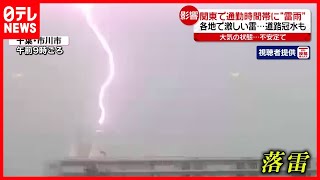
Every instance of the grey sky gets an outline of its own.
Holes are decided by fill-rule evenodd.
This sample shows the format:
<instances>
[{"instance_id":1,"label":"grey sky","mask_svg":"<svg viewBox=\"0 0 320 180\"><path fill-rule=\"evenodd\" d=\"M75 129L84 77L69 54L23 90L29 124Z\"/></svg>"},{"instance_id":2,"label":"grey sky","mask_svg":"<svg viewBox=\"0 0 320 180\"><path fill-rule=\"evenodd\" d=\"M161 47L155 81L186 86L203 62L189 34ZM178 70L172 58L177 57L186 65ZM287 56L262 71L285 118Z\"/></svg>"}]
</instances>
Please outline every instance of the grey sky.
<instances>
[{"instance_id":1,"label":"grey sky","mask_svg":"<svg viewBox=\"0 0 320 180\"><path fill-rule=\"evenodd\" d=\"M115 80L106 92L106 104L108 113L103 141L108 156L203 156L226 157L260 156L262 152L272 148L295 150L309 149L315 154L316 142L316 30L316 5L291 5L284 4L270 5L226 4L194 5L199 8L281 8L310 9L312 13L312 43L197 43L193 41L192 27L185 26L178 20L178 13L184 5L114 5L105 5L95 7L93 14L97 23L108 40L115 56L116 70ZM41 34L70 36L70 45L65 48L65 54L61 56L19 56L15 51L15 47L9 47L6 41L4 65L5 110L4 125L5 175L41 175L44 160L60 159L68 155L72 143L77 135L81 134L84 139L91 139L91 132L99 119L98 96L99 88L107 72L107 57L93 33L86 24L80 12L71 5L46 4L41 6ZM256 61L255 56L256 45L282 45L308 45L312 47L310 61ZM235 79L231 77L231 72L240 72L240 77ZM23 75L17 77L17 72Z\"/></svg>"}]
</instances>

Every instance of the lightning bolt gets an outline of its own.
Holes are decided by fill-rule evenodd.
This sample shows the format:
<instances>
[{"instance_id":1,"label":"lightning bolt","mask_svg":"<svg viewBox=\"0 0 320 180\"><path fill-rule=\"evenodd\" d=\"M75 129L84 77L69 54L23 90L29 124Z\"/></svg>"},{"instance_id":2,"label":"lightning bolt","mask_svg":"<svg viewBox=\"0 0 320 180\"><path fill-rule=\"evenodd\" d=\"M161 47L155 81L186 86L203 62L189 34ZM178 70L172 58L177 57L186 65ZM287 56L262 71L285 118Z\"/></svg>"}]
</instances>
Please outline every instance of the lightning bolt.
<instances>
[{"instance_id":1,"label":"lightning bolt","mask_svg":"<svg viewBox=\"0 0 320 180\"><path fill-rule=\"evenodd\" d=\"M102 46L105 52L107 53L109 62L109 73L106 77L105 81L103 83L100 88L99 95L99 107L101 111L100 117L98 121L99 125L101 125L104 123L106 116L106 109L103 103L104 97L105 97L104 93L107 88L111 83L114 77L115 72L114 67L114 60L113 53L107 41L103 35L101 33L98 27L92 19L91 10L93 6L85 4L80 4L79 7L84 15L86 19L86 21L88 25L94 33Z\"/></svg>"}]
</instances>

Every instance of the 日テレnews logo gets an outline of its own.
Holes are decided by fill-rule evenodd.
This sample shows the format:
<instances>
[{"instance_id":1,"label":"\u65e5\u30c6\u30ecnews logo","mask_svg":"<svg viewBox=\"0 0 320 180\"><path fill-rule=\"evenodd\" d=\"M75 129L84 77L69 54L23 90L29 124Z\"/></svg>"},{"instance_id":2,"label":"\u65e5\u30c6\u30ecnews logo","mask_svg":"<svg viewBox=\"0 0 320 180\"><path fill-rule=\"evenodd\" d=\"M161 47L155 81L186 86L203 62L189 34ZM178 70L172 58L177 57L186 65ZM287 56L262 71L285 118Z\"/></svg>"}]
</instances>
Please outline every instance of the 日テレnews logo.
<instances>
[{"instance_id":1,"label":"\u65e5\u30c6\u30ecnews logo","mask_svg":"<svg viewBox=\"0 0 320 180\"><path fill-rule=\"evenodd\" d=\"M34 13L30 12L32 11L31 7L17 7L13 8L12 6L5 6L3 16L5 21L4 26L4 33L36 33L37 31L37 24L33 22L36 18L38 13ZM25 19L25 21L22 20Z\"/></svg>"},{"instance_id":2,"label":"\u65e5\u30c6\u30ecnews logo","mask_svg":"<svg viewBox=\"0 0 320 180\"><path fill-rule=\"evenodd\" d=\"M2 14L2 19L1 28L3 36L2 39L36 39L40 37L40 3L35 0L31 1L15 0L2 0L1 4Z\"/></svg>"}]
</instances>

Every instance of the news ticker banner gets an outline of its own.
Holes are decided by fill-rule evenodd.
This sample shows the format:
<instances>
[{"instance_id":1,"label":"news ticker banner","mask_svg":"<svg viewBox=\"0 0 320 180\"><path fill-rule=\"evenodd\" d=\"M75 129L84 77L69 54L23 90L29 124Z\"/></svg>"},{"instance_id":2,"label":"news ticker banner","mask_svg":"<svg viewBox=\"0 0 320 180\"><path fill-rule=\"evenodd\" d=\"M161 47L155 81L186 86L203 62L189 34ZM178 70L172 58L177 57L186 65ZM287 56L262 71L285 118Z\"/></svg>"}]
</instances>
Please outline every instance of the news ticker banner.
<instances>
[{"instance_id":1,"label":"news ticker banner","mask_svg":"<svg viewBox=\"0 0 320 180\"><path fill-rule=\"evenodd\" d=\"M240 41L244 42L257 41L311 41L311 11L306 9L198 9L192 6L186 6L181 9L179 16L182 23L186 25L193 25L194 36L194 40L199 42L210 41Z\"/></svg>"},{"instance_id":2,"label":"news ticker banner","mask_svg":"<svg viewBox=\"0 0 320 180\"><path fill-rule=\"evenodd\" d=\"M68 46L69 44L69 37L67 36L42 36L38 39L10 39L9 41L9 45L12 46L16 46L16 52L20 55L60 55L64 54L64 51L63 46Z\"/></svg>"}]
</instances>

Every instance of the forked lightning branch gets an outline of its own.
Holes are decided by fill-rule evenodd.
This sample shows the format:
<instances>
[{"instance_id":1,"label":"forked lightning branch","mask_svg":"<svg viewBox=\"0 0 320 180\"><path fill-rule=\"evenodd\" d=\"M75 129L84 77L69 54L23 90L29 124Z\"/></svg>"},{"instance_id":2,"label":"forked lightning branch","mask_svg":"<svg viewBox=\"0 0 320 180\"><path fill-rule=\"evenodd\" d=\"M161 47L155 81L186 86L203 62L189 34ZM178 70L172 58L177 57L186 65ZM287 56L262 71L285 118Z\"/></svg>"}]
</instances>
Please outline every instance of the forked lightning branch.
<instances>
[{"instance_id":1,"label":"forked lightning branch","mask_svg":"<svg viewBox=\"0 0 320 180\"><path fill-rule=\"evenodd\" d=\"M67 36L42 36L38 39L15 39L9 40L9 45L14 46L16 46L16 52L20 55L60 55L64 54L64 50L63 46L68 46L69 44L69 37Z\"/></svg>"}]
</instances>

